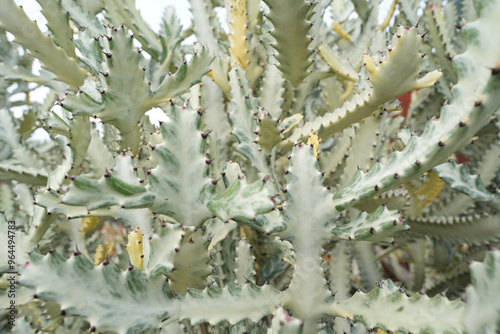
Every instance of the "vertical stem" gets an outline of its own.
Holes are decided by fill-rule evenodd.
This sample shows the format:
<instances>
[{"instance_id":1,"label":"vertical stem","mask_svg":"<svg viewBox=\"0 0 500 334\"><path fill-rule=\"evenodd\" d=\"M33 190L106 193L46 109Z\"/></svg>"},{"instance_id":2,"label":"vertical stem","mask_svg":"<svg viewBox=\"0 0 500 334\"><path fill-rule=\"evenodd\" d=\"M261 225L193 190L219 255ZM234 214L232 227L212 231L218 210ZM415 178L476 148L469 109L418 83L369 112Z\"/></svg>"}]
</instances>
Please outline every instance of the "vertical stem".
<instances>
[{"instance_id":1,"label":"vertical stem","mask_svg":"<svg viewBox=\"0 0 500 334\"><path fill-rule=\"evenodd\" d=\"M304 320L304 333L314 333L318 332L318 321L324 313L324 300L330 296L330 292L327 286L322 267L321 266L323 249L321 244L317 244L297 245L294 249L296 253L296 262L294 266L294 273L287 292L283 307L287 308L292 312L293 316Z\"/></svg>"},{"instance_id":2,"label":"vertical stem","mask_svg":"<svg viewBox=\"0 0 500 334\"><path fill-rule=\"evenodd\" d=\"M30 235L29 240L31 244L31 246L35 246L43 237L50 226L57 216L55 215L47 215L41 222L38 226L33 226L32 230L30 231Z\"/></svg>"}]
</instances>

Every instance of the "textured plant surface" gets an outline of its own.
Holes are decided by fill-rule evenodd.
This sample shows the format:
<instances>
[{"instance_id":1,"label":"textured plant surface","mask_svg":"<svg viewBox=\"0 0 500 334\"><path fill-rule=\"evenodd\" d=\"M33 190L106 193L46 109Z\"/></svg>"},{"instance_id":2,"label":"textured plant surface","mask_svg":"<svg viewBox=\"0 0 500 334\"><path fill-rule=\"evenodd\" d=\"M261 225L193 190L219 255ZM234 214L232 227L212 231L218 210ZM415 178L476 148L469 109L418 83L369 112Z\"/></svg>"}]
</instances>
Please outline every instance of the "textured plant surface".
<instances>
[{"instance_id":1,"label":"textured plant surface","mask_svg":"<svg viewBox=\"0 0 500 334\"><path fill-rule=\"evenodd\" d=\"M0 331L16 333L363 333L367 330L404 333L494 333L500 331L500 252L494 249L500 235L499 209L500 101L500 0L411 1L394 0L385 20L379 20L379 1L357 0L190 0L193 26L183 27L171 7L165 10L159 31L153 31L141 17L133 0L39 0L49 31L44 34L12 0L1 0L0 5L0 297ZM11 271L18 271L16 290L17 315L14 327L7 319ZM16 266L8 265L10 221L15 221ZM50 90L42 104L29 99L40 86ZM153 108L167 120L154 125L145 114ZM411 94L410 106L402 112L398 96ZM47 131L49 141L32 140L34 131ZM216 12L225 9L227 30Z\"/></svg>"}]
</instances>

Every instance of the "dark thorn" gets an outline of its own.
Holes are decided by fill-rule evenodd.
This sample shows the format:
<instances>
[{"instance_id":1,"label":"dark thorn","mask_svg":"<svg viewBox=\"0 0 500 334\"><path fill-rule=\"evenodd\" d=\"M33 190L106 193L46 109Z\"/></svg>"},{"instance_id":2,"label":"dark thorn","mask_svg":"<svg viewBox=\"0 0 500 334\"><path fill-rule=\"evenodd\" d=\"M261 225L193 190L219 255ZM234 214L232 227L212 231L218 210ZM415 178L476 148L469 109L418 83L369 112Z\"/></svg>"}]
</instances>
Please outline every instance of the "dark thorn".
<instances>
[{"instance_id":1,"label":"dark thorn","mask_svg":"<svg viewBox=\"0 0 500 334\"><path fill-rule=\"evenodd\" d=\"M75 245L76 250L73 252L73 255L76 256L80 255L81 253L79 250L77 245Z\"/></svg>"}]
</instances>

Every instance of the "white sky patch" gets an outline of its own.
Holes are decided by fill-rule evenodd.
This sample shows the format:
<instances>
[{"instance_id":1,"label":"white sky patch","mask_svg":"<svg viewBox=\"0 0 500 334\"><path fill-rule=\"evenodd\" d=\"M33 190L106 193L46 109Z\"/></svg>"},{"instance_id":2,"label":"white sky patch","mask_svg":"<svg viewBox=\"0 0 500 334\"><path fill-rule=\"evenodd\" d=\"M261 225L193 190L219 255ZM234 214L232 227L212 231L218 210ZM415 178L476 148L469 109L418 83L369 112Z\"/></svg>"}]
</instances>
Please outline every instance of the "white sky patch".
<instances>
[{"instance_id":1,"label":"white sky patch","mask_svg":"<svg viewBox=\"0 0 500 334\"><path fill-rule=\"evenodd\" d=\"M28 142L33 141L43 142L48 141L50 140L50 136L47 131L42 128L37 128L26 141Z\"/></svg>"},{"instance_id":2,"label":"white sky patch","mask_svg":"<svg viewBox=\"0 0 500 334\"><path fill-rule=\"evenodd\" d=\"M379 24L383 22L385 19L392 4L393 0L382 0L382 1L379 6L378 20ZM392 19L393 21L394 19L394 14Z\"/></svg>"},{"instance_id":3,"label":"white sky patch","mask_svg":"<svg viewBox=\"0 0 500 334\"><path fill-rule=\"evenodd\" d=\"M34 74L38 76L40 75L41 64L39 60L38 59L34 59L32 69L33 74Z\"/></svg>"},{"instance_id":4,"label":"white sky patch","mask_svg":"<svg viewBox=\"0 0 500 334\"><path fill-rule=\"evenodd\" d=\"M62 107L59 105L54 105L51 109L51 111L55 113L61 118L63 118Z\"/></svg>"},{"instance_id":5,"label":"white sky patch","mask_svg":"<svg viewBox=\"0 0 500 334\"><path fill-rule=\"evenodd\" d=\"M331 25L333 22L331 6L328 6L323 14L323 19L327 25Z\"/></svg>"},{"instance_id":6,"label":"white sky patch","mask_svg":"<svg viewBox=\"0 0 500 334\"><path fill-rule=\"evenodd\" d=\"M11 86L7 87L7 91L9 94L13 94L12 93L18 86L18 84L16 83L12 84Z\"/></svg>"},{"instance_id":7,"label":"white sky patch","mask_svg":"<svg viewBox=\"0 0 500 334\"><path fill-rule=\"evenodd\" d=\"M15 107L11 107L10 110L15 118L20 118L23 116L24 112L28 110L28 107L26 106L13 106Z\"/></svg>"},{"instance_id":8,"label":"white sky patch","mask_svg":"<svg viewBox=\"0 0 500 334\"><path fill-rule=\"evenodd\" d=\"M24 112L28 110L28 106L26 105L22 105L20 106L15 106L10 108L10 110L15 118L20 118L23 116ZM26 96L25 93L17 93L15 94L10 96L9 101L13 102L20 101L24 101Z\"/></svg>"},{"instance_id":9,"label":"white sky patch","mask_svg":"<svg viewBox=\"0 0 500 334\"><path fill-rule=\"evenodd\" d=\"M222 28L226 33L229 33L229 27L227 21L227 11L225 7L224 8L220 7L218 7L214 9L216 13Z\"/></svg>"},{"instance_id":10,"label":"white sky patch","mask_svg":"<svg viewBox=\"0 0 500 334\"><path fill-rule=\"evenodd\" d=\"M41 13L41 7L36 0L14 0L16 4L23 7L24 10L27 15L32 21L36 21L38 26L42 32L47 33L48 30L47 25L47 21L45 17Z\"/></svg>"},{"instance_id":11,"label":"white sky patch","mask_svg":"<svg viewBox=\"0 0 500 334\"><path fill-rule=\"evenodd\" d=\"M136 2L137 9L141 12L141 15L150 26L155 32L159 32L162 19L165 9L168 6L175 7L176 15L179 17L184 29L188 28L191 24L192 16L190 10L189 2L186 0L168 0L164 1L152 0L141 0Z\"/></svg>"},{"instance_id":12,"label":"white sky patch","mask_svg":"<svg viewBox=\"0 0 500 334\"><path fill-rule=\"evenodd\" d=\"M89 119L91 123L94 123L98 132L100 136L100 137L104 137L104 127L102 122L100 118L94 118L90 117Z\"/></svg>"},{"instance_id":13,"label":"white sky patch","mask_svg":"<svg viewBox=\"0 0 500 334\"><path fill-rule=\"evenodd\" d=\"M169 120L168 116L165 113L162 109L158 108L153 108L147 112L146 113L146 114L149 118L151 123L153 124L157 127L159 127L159 122L165 122Z\"/></svg>"},{"instance_id":14,"label":"white sky patch","mask_svg":"<svg viewBox=\"0 0 500 334\"><path fill-rule=\"evenodd\" d=\"M8 41L10 42L14 41L15 38L14 35L13 36L10 32L6 32L6 36Z\"/></svg>"}]
</instances>

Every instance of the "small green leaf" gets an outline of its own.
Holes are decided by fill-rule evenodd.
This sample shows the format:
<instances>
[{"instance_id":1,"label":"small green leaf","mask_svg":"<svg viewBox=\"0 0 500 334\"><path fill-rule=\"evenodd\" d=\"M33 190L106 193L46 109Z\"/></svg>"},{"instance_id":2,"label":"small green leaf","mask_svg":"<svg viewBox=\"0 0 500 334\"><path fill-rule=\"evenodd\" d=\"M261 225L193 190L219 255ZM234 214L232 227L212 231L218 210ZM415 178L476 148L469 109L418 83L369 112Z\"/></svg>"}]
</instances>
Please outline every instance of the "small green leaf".
<instances>
[{"instance_id":1,"label":"small green leaf","mask_svg":"<svg viewBox=\"0 0 500 334\"><path fill-rule=\"evenodd\" d=\"M108 186L115 191L123 195L127 196L131 196L146 192L146 188L145 187L133 185L126 182L112 175L108 175L110 176L105 177L105 181Z\"/></svg>"},{"instance_id":2,"label":"small green leaf","mask_svg":"<svg viewBox=\"0 0 500 334\"><path fill-rule=\"evenodd\" d=\"M385 206L381 206L371 213L362 212L355 218L351 221L343 225L335 227L332 231L333 235L339 239L360 241L360 240L376 242L391 243L394 236L410 229L405 223L398 212L388 210Z\"/></svg>"},{"instance_id":3,"label":"small green leaf","mask_svg":"<svg viewBox=\"0 0 500 334\"><path fill-rule=\"evenodd\" d=\"M208 53L206 49L202 49L200 53L194 54L189 63L183 63L179 68L176 73L167 75L157 89L152 92L152 101L149 106L152 106L163 102L167 102L177 96L186 92L194 85L200 82L203 75L204 75L210 71L209 66L212 63L213 59Z\"/></svg>"},{"instance_id":4,"label":"small green leaf","mask_svg":"<svg viewBox=\"0 0 500 334\"><path fill-rule=\"evenodd\" d=\"M271 199L272 195L267 188L264 181L256 181L248 186L244 179L238 179L223 193L216 196L208 202L208 209L223 221L227 221L231 219L238 221L245 221L253 219L256 215L266 213L272 210L274 205Z\"/></svg>"},{"instance_id":5,"label":"small green leaf","mask_svg":"<svg viewBox=\"0 0 500 334\"><path fill-rule=\"evenodd\" d=\"M481 180L480 176L476 175L471 175L466 165L462 164L458 164L454 161L452 161L435 167L434 170L438 173L441 178L453 188L469 196L477 201L484 202L492 202L496 207L500 207L500 194L496 193L494 194L487 190Z\"/></svg>"}]
</instances>

